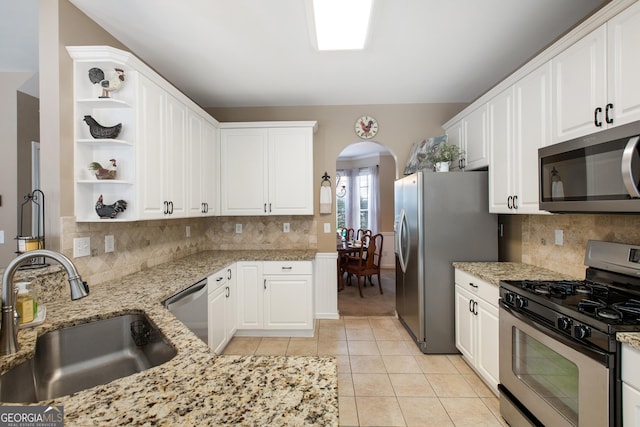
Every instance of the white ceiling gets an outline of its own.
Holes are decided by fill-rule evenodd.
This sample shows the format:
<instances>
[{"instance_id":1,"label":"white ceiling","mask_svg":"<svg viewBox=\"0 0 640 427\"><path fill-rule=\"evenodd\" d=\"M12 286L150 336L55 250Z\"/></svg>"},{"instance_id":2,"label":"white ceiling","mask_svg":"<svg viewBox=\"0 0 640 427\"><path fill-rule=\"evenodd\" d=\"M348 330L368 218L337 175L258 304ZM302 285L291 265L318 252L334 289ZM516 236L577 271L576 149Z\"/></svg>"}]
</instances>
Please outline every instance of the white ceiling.
<instances>
[{"instance_id":1,"label":"white ceiling","mask_svg":"<svg viewBox=\"0 0 640 427\"><path fill-rule=\"evenodd\" d=\"M371 31L366 50L358 52L318 52L312 47L307 24L308 0L69 0L114 35L184 92L204 107L309 105L347 105L452 102L470 102L501 80L603 2L596 0L376 0ZM0 0L0 71L14 71L37 67L37 0Z\"/></svg>"}]
</instances>

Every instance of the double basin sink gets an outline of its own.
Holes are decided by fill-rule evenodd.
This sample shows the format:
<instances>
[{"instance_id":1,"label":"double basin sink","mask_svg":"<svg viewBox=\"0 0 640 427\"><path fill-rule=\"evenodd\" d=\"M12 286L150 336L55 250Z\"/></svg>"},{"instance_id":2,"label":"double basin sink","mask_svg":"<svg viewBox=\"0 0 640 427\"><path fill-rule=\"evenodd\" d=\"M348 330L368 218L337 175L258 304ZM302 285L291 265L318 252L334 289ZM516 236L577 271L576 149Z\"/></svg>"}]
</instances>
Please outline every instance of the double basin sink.
<instances>
[{"instance_id":1,"label":"double basin sink","mask_svg":"<svg viewBox=\"0 0 640 427\"><path fill-rule=\"evenodd\" d=\"M176 350L153 324L144 313L133 313L63 328L48 332L37 338L35 352L32 358L21 363L0 376L0 402L29 403L48 400L67 395L137 373L162 364L172 359L176 354Z\"/></svg>"}]
</instances>

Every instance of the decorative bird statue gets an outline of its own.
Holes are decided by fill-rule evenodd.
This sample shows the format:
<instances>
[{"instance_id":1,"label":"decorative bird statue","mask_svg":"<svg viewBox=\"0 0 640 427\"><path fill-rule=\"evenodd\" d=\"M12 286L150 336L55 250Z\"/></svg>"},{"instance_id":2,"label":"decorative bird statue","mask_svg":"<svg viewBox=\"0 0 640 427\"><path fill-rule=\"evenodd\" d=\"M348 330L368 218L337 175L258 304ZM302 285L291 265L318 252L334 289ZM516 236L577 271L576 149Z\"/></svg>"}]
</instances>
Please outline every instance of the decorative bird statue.
<instances>
[{"instance_id":1,"label":"decorative bird statue","mask_svg":"<svg viewBox=\"0 0 640 427\"><path fill-rule=\"evenodd\" d=\"M104 169L101 164L97 162L91 162L89 165L89 170L93 171L97 179L115 179L117 171L116 159L109 159L111 165Z\"/></svg>"},{"instance_id":2,"label":"decorative bird statue","mask_svg":"<svg viewBox=\"0 0 640 427\"><path fill-rule=\"evenodd\" d=\"M120 213L125 211L127 207L127 202L123 200L119 200L114 203L110 205L103 205L103 197L101 194L95 206L96 212L101 219L112 219L116 217Z\"/></svg>"},{"instance_id":3,"label":"decorative bird statue","mask_svg":"<svg viewBox=\"0 0 640 427\"><path fill-rule=\"evenodd\" d=\"M93 117L89 115L85 115L83 121L85 121L89 127L90 133L94 138L99 139L112 139L117 138L122 128L122 124L120 123L110 127L106 127L98 123Z\"/></svg>"},{"instance_id":4,"label":"decorative bird statue","mask_svg":"<svg viewBox=\"0 0 640 427\"><path fill-rule=\"evenodd\" d=\"M121 86L125 79L124 70L118 68L114 68L114 72L109 79L105 79L105 75L103 71L99 68L94 67L89 70L89 78L92 83L96 84L100 84L102 88L102 95L98 98L109 98L109 92L113 92L119 90Z\"/></svg>"}]
</instances>

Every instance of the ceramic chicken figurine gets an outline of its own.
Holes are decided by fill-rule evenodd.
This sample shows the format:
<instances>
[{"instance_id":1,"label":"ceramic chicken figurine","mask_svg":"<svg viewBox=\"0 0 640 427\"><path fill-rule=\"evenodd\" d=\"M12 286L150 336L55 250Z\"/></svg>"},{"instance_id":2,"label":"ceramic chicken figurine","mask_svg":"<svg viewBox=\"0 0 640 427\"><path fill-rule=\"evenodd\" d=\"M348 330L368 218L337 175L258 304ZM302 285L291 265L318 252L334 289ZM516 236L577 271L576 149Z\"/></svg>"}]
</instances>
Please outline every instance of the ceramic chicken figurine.
<instances>
[{"instance_id":1,"label":"ceramic chicken figurine","mask_svg":"<svg viewBox=\"0 0 640 427\"><path fill-rule=\"evenodd\" d=\"M127 202L123 200L119 200L114 203L110 205L103 205L103 197L101 194L95 206L96 212L101 219L112 219L116 217L120 213L125 211L127 207Z\"/></svg>"},{"instance_id":2,"label":"ceramic chicken figurine","mask_svg":"<svg viewBox=\"0 0 640 427\"><path fill-rule=\"evenodd\" d=\"M85 115L83 121L85 121L89 127L90 133L93 138L100 139L115 139L119 134L122 128L122 124L120 123L110 127L103 126L96 121L93 117L89 115Z\"/></svg>"},{"instance_id":3,"label":"ceramic chicken figurine","mask_svg":"<svg viewBox=\"0 0 640 427\"><path fill-rule=\"evenodd\" d=\"M99 68L94 68L89 69L89 78L92 83L96 84L100 84L102 88L102 95L98 98L109 98L109 92L113 92L119 90L121 86L125 79L124 71L119 68L114 68L114 72L109 79L105 79L105 75L103 71Z\"/></svg>"},{"instance_id":4,"label":"ceramic chicken figurine","mask_svg":"<svg viewBox=\"0 0 640 427\"><path fill-rule=\"evenodd\" d=\"M97 162L93 162L89 164L89 169L95 173L96 178L101 180L104 179L116 179L116 172L117 167L115 159L110 159L109 161L111 165L104 169L101 164Z\"/></svg>"}]
</instances>

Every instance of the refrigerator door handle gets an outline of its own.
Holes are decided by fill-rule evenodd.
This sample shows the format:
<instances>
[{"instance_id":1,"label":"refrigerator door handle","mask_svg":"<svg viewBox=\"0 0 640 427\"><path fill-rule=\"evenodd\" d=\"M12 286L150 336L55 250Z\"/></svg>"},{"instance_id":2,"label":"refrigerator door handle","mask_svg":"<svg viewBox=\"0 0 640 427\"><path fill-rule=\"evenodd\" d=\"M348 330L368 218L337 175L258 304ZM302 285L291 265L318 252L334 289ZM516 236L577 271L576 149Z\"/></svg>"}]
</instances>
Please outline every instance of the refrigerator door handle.
<instances>
[{"instance_id":1,"label":"refrigerator door handle","mask_svg":"<svg viewBox=\"0 0 640 427\"><path fill-rule=\"evenodd\" d=\"M399 222L399 227L397 239L398 255L401 268L404 274L406 272L408 261L408 256L404 252L404 248L409 247L409 242L404 242L402 237L405 236L404 230L405 230L407 224L406 213L404 209L401 210ZM410 238L409 233L406 233L406 238L409 239ZM406 243L406 245L402 244Z\"/></svg>"}]
</instances>

